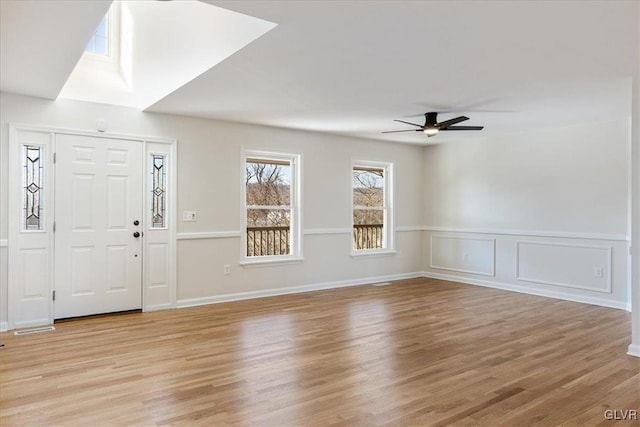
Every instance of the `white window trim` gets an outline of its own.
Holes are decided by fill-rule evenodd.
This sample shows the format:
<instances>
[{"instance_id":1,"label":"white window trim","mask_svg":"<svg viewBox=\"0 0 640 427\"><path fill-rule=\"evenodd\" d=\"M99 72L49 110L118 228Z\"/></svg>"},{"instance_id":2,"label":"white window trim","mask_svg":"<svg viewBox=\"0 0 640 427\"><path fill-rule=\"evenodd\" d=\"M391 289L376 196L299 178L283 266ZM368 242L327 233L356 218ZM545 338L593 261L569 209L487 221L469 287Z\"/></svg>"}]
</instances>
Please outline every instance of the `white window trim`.
<instances>
[{"instance_id":1,"label":"white window trim","mask_svg":"<svg viewBox=\"0 0 640 427\"><path fill-rule=\"evenodd\" d=\"M395 248L394 197L394 166L393 162L387 162L364 160L356 160L352 159L350 172L351 202L351 213L350 211L352 233L354 228L353 217L353 212L355 208L353 196L353 171L354 167L361 167L382 168L384 171L384 210L383 225L385 247L377 249L367 249L357 250L353 249L353 233L350 240L351 250L350 257L366 257L398 254ZM371 210L379 210L379 208L371 208Z\"/></svg>"},{"instance_id":2,"label":"white window trim","mask_svg":"<svg viewBox=\"0 0 640 427\"><path fill-rule=\"evenodd\" d=\"M240 181L241 189L241 243L239 264L246 267L251 266L259 266L294 263L303 261L302 240L302 205L301 180L302 158L300 154L285 153L250 150L242 150L241 161L241 177ZM246 162L247 158L256 158L268 160L287 161L291 163L291 183L292 187L290 205L272 207L278 209L291 209L291 229L290 233L291 243L291 255L274 255L251 257L246 257L247 233L247 210L252 205L246 205L246 191L245 174Z\"/></svg>"}]
</instances>

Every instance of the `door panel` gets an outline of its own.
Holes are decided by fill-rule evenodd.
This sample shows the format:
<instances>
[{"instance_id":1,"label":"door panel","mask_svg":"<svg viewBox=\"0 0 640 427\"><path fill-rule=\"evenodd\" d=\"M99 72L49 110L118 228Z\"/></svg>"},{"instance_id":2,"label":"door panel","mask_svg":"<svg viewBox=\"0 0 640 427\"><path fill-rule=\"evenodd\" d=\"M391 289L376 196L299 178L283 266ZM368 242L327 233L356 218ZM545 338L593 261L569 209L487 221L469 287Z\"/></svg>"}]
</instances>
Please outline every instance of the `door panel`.
<instances>
[{"instance_id":1,"label":"door panel","mask_svg":"<svg viewBox=\"0 0 640 427\"><path fill-rule=\"evenodd\" d=\"M57 160L55 170L56 188L55 225L55 281L56 299L54 307L55 318L62 318L128 310L141 308L142 296L141 270L142 266L142 240L133 236L134 231L142 232L142 225L133 226L135 220L142 222L143 179L142 174L143 142L75 135L57 134L56 139Z\"/></svg>"}]
</instances>

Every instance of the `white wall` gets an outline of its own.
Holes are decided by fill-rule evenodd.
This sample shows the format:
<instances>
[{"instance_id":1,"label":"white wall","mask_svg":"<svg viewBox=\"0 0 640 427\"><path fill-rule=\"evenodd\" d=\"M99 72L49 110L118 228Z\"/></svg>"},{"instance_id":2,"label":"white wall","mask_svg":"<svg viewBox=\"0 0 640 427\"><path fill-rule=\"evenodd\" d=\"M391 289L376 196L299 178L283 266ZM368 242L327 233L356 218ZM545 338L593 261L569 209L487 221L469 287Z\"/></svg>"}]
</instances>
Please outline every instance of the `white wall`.
<instances>
[{"instance_id":1,"label":"white wall","mask_svg":"<svg viewBox=\"0 0 640 427\"><path fill-rule=\"evenodd\" d=\"M427 275L627 309L629 291L627 277L628 258L627 225L629 180L629 120L620 120L519 133L489 140L457 142L429 147L424 150L424 220L427 227L424 243Z\"/></svg>"},{"instance_id":2,"label":"white wall","mask_svg":"<svg viewBox=\"0 0 640 427\"><path fill-rule=\"evenodd\" d=\"M274 288L289 288L310 285L344 285L382 276L401 276L422 271L422 236L420 231L404 231L397 234L397 255L372 258L350 258L350 168L352 159L390 161L395 163L396 226L404 227L421 225L422 152L420 147L321 134L141 112L128 108L65 100L51 101L0 92L0 178L0 240L7 239L7 174L8 122L88 130L95 129L96 120L102 118L108 122L108 132L178 139L178 233L232 232L239 235L240 223L241 148L300 153L303 163L303 196L304 262L298 264L261 267L242 267L238 265L241 250L239 237L178 240L177 295L179 305L203 303L234 297L229 294L249 292L273 292ZM0 251L0 321L7 321L7 272L6 247ZM198 211L198 222L182 223L180 213L184 210ZM231 264L232 275L223 275L223 264Z\"/></svg>"},{"instance_id":3,"label":"white wall","mask_svg":"<svg viewBox=\"0 0 640 427\"><path fill-rule=\"evenodd\" d=\"M107 120L110 132L178 139L178 211L197 210L197 223L178 222L178 305L183 306L239 297L308 289L307 285L336 286L363 282L370 278L410 276L424 271L430 276L623 308L628 308L629 292L627 281L627 219L629 180L629 122L624 120L529 132L489 140L447 143L426 148L305 132L149 113L119 107L73 101L50 101L2 93L0 97L0 244L7 238L7 180L8 122L92 130L98 117ZM240 267L240 153L243 148L301 153L303 157L303 193L304 263L264 267ZM376 258L350 258L350 165L353 158L396 162L396 226L406 230L396 233L398 254ZM0 321L7 322L7 250L3 246L0 250ZM223 264L232 265L232 275L223 276ZM234 237L217 237L205 234L213 232L228 233ZM189 233L205 233L202 239L191 239ZM595 276L595 268L603 268L602 277Z\"/></svg>"}]
</instances>

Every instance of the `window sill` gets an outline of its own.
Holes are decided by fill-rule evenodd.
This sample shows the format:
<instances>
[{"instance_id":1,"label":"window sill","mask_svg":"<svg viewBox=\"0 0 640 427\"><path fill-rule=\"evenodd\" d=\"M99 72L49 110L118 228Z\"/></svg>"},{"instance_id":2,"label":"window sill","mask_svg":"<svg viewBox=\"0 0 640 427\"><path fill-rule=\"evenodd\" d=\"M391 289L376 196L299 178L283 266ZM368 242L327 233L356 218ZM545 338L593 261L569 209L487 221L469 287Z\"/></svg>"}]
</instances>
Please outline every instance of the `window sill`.
<instances>
[{"instance_id":1,"label":"window sill","mask_svg":"<svg viewBox=\"0 0 640 427\"><path fill-rule=\"evenodd\" d=\"M239 262L239 265L246 268L261 267L266 267L280 265L295 264L300 263L304 261L304 257L264 257L266 258L260 257L262 259L244 259Z\"/></svg>"},{"instance_id":2,"label":"window sill","mask_svg":"<svg viewBox=\"0 0 640 427\"><path fill-rule=\"evenodd\" d=\"M353 258L359 258L387 256L390 256L398 254L398 251L391 249L381 249L379 250L368 250L352 251L350 255Z\"/></svg>"}]
</instances>

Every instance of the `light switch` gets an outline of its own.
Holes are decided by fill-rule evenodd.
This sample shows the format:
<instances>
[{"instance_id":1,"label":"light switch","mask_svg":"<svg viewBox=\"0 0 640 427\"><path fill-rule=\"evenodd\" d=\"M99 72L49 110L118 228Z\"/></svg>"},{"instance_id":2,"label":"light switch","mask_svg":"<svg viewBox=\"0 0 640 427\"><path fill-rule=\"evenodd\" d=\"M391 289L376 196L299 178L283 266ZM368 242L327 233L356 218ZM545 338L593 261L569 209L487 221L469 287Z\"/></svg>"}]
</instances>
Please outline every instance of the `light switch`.
<instances>
[{"instance_id":1,"label":"light switch","mask_svg":"<svg viewBox=\"0 0 640 427\"><path fill-rule=\"evenodd\" d=\"M197 221L197 212L195 211L183 211L183 221L186 222L193 222Z\"/></svg>"}]
</instances>

